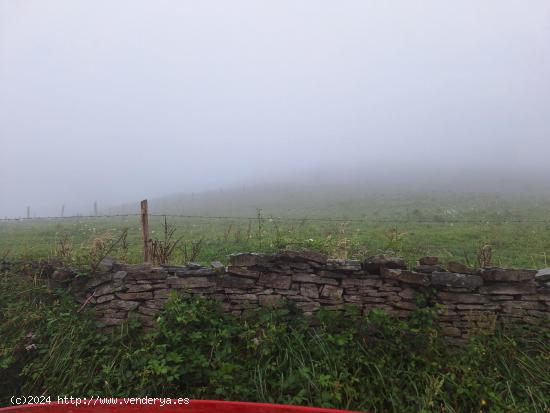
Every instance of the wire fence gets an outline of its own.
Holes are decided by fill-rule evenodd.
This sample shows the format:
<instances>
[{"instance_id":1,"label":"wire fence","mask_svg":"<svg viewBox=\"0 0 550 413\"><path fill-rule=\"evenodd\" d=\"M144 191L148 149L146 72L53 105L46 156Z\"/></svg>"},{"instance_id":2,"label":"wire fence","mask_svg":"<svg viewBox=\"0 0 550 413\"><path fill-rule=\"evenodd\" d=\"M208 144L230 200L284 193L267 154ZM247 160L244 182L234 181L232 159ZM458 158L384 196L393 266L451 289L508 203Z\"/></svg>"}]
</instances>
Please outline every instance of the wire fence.
<instances>
[{"instance_id":1,"label":"wire fence","mask_svg":"<svg viewBox=\"0 0 550 413\"><path fill-rule=\"evenodd\" d=\"M192 219L213 220L275 220L283 222L330 222L387 223L419 223L442 224L458 224L462 223L481 224L485 223L490 224L502 224L531 223L550 224L550 219L518 218L487 219L483 218L475 219L422 219L400 218L375 218L371 217L355 218L307 217L279 217L270 215L254 216L222 216L200 215L164 214L156 214L150 213L149 217ZM110 214L88 215L54 216L28 217L0 218L0 222L9 222L51 220L92 219L100 219L128 217L141 217L140 213L129 213L125 214Z\"/></svg>"},{"instance_id":2,"label":"wire fence","mask_svg":"<svg viewBox=\"0 0 550 413\"><path fill-rule=\"evenodd\" d=\"M177 228L177 236L182 236L190 250L196 242L202 242L197 259L207 262L232 253L247 251L275 250L283 245L326 250L334 257L351 257L393 251L411 261L423 255L435 255L448 260L468 261L474 259L479 248L488 244L493 246L494 261L499 265L540 268L547 267L550 254L550 218L531 216L442 217L428 218L409 216L379 216L373 215L328 217L316 216L274 216L259 210L256 215L173 214L147 213L150 223L149 239L163 240L165 218L172 229ZM0 218L0 257L5 253L34 256L48 256L68 237L74 249L87 248L104 235L126 231L128 238L128 260L138 262L142 259L142 213L99 214ZM176 261L187 256L179 252Z\"/></svg>"}]
</instances>

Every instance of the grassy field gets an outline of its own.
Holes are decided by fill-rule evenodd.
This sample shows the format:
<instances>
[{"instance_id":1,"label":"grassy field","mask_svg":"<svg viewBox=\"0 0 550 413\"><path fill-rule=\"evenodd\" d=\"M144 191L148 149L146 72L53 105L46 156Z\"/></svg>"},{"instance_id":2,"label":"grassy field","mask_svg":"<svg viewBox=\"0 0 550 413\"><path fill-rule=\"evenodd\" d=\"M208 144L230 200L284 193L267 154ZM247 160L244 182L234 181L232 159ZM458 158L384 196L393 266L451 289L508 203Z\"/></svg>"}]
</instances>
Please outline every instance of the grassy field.
<instances>
[{"instance_id":1,"label":"grassy field","mask_svg":"<svg viewBox=\"0 0 550 413\"><path fill-rule=\"evenodd\" d=\"M175 249L170 261L175 264L189 259L205 263L214 260L224 261L230 253L248 251L273 251L283 248L312 248L322 250L337 258L358 258L383 252L401 255L412 263L423 255L437 255L444 261L458 261L475 265L480 248L490 245L493 265L536 268L547 267L550 253L550 199L533 197L518 199L493 195L435 194L370 195L364 198L323 195L319 193L261 195L254 192L245 194L223 193L195 196L193 203L177 199L151 201L153 214L220 216L225 218L195 218L168 216L167 223L176 229L174 238L182 237L181 243ZM83 255L117 237L124 229L128 229L127 244L117 250L119 257L133 263L141 260L140 222L137 216L106 218L42 219L0 222L0 256L42 258L59 254L60 249L70 249L71 254ZM152 237L163 239L164 217L152 215L150 222ZM258 220L257 208L261 208L261 216ZM195 254L190 253L195 245Z\"/></svg>"}]
</instances>

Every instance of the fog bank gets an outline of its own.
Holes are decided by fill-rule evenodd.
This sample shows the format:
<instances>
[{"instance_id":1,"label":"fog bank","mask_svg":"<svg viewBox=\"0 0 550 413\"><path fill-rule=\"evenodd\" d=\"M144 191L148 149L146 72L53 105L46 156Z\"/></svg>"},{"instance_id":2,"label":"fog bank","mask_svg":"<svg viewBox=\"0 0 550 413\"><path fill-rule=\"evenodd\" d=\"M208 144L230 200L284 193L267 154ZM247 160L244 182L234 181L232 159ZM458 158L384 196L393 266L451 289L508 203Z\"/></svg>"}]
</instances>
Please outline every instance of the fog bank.
<instances>
[{"instance_id":1,"label":"fog bank","mask_svg":"<svg viewBox=\"0 0 550 413\"><path fill-rule=\"evenodd\" d=\"M173 193L185 193L278 182L334 186L356 184L366 191L375 187L486 191L548 191L545 179L550 176L550 23L550 4L546 1L464 1L452 4L443 2L299 1L104 1L33 0L27 1L0 1L0 216L24 216L28 204L37 215L58 215L63 204L67 214L90 211L94 201L110 206Z\"/></svg>"}]
</instances>

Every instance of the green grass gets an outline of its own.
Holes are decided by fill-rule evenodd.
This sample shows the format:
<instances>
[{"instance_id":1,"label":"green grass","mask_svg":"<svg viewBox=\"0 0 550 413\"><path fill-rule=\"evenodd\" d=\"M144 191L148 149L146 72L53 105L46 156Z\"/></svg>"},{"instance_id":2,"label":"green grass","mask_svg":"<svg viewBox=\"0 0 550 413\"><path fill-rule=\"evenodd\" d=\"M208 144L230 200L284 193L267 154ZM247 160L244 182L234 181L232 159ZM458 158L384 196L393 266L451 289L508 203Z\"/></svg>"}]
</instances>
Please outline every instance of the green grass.
<instances>
[{"instance_id":1,"label":"green grass","mask_svg":"<svg viewBox=\"0 0 550 413\"><path fill-rule=\"evenodd\" d=\"M411 263L423 255L437 255L444 261L459 261L474 264L480 247L487 244L492 246L494 265L536 268L549 266L547 258L550 254L550 200L533 198L517 199L486 195L434 195L408 194L336 200L325 197L305 197L289 196L270 208L261 204L262 199L243 199L238 202L231 196L224 205L224 196L220 194L214 209L212 199L203 202L202 210L199 200L195 200L194 209L182 208L183 213L224 215L231 218L211 219L169 217L167 222L177 228L176 236L182 236L189 247L192 242L203 240L197 260L206 264L212 260L225 260L229 253L248 251L273 251L287 247L313 248L322 250L334 257L360 257L386 252L401 255ZM127 227L129 244L123 258L131 262L139 262L141 258L141 242L138 216L129 217L37 220L10 222L0 222L0 253L12 257L41 258L51 256L57 240L65 236L71 239L75 251L86 251L95 237L108 231L115 235ZM162 236L163 217L151 217L150 222L153 238ZM262 208L261 230L256 219L241 219L243 215L253 217L251 202ZM176 249L172 257L174 263L182 262L185 258L181 249ZM342 221L317 221L321 216ZM170 212L177 213L177 201ZM528 222L534 220L547 222Z\"/></svg>"},{"instance_id":2,"label":"green grass","mask_svg":"<svg viewBox=\"0 0 550 413\"><path fill-rule=\"evenodd\" d=\"M0 274L0 404L8 404L9 396L21 394L136 397L145 395L261 401L343 408L377 412L489 412L546 413L550 405L550 342L547 332L538 329L522 331L498 331L494 336L474 337L466 347L452 348L440 336L432 309L423 308L407 321L394 320L377 310L365 317L350 313L344 316L327 312L316 314L315 328L291 307L253 312L241 320L220 312L215 303L203 300L186 301L174 296L150 333L144 333L134 321L107 335L86 311L77 314L78 306L65 290L50 292L39 278L20 269ZM494 264L513 267L544 267L550 250L550 222L515 222L523 219L549 221L550 201L543 199L511 199L474 195L395 195L337 201L321 197L282 199L269 209L257 199L216 199L193 210L177 211L177 201L170 212L233 216L226 219L168 218L188 247L194 242L203 239L197 261L225 260L229 253L247 251L273 251L287 247L320 249L335 257L359 257L385 252L403 255L411 264L422 255L437 255L444 261L455 260L474 264L479 247L491 244ZM67 238L73 247L65 259L75 266L87 263L102 253L94 241L108 233L115 237L127 228L127 248L116 248L115 255L128 262L141 262L140 231L138 217L11 221L0 223L0 258L42 258L54 256L60 239ZM153 238L162 235L163 218L155 216L150 220ZM261 220L237 218L244 215L255 217L251 205L263 208ZM184 252L180 247L171 258L172 263L184 262ZM330 222L302 219L321 217L343 220ZM30 344L36 345L36 350L24 350ZM152 204L153 213L159 213L158 205Z\"/></svg>"}]
</instances>

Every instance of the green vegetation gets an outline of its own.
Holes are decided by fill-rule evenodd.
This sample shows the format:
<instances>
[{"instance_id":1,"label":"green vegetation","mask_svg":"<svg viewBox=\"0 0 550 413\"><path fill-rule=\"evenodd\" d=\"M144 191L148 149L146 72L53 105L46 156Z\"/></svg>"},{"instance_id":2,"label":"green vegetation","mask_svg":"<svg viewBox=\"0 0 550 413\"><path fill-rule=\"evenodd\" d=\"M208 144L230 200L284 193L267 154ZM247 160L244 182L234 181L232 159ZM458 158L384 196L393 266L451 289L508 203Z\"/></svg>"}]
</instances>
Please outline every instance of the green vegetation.
<instances>
[{"instance_id":1,"label":"green vegetation","mask_svg":"<svg viewBox=\"0 0 550 413\"><path fill-rule=\"evenodd\" d=\"M395 320L376 310L364 317L350 310L345 316L323 311L310 320L299 314L290 306L275 310L254 311L242 320L222 313L214 302L199 298L189 301L173 295L153 331L143 332L135 320L109 333L105 333L86 311L80 312L65 290L49 292L39 279L13 270L0 274L0 403L6 405L10 396L20 394L43 394L53 396L163 396L276 402L352 409L375 412L505 412L546 413L550 405L550 335L538 331L497 331L495 335L475 337L467 346L456 348L449 346L439 335L433 310L423 307L406 321Z\"/></svg>"},{"instance_id":2,"label":"green vegetation","mask_svg":"<svg viewBox=\"0 0 550 413\"><path fill-rule=\"evenodd\" d=\"M491 248L493 264L502 266L536 268L547 267L550 253L550 200L530 198L516 199L485 195L370 195L364 198L348 199L342 195L330 197L317 194L288 195L276 194L282 199L269 198L247 193L239 197L232 194L218 194L201 200L198 196L186 203L176 200L152 202L152 211L165 211L174 214L189 214L228 217L223 219L168 217L168 222L176 228L175 237L183 237L182 243L174 250L170 261L177 263L190 259L206 263L225 258L227 254L245 251L274 251L283 247L303 247L323 250L333 257L344 258L360 257L386 252L401 255L412 264L419 257L425 255L438 255L443 262L453 260L475 265L480 248L488 244ZM124 228L128 229L127 245L119 257L134 263L141 260L141 242L138 216L124 217L0 222L0 256L41 258L59 254L59 249L71 248L70 255L87 255L93 245L118 236ZM153 238L162 238L164 217L154 216L150 221ZM257 219L255 206L262 208L261 219ZM333 221L315 220L329 216Z\"/></svg>"},{"instance_id":3,"label":"green vegetation","mask_svg":"<svg viewBox=\"0 0 550 413\"><path fill-rule=\"evenodd\" d=\"M376 310L364 317L350 311L344 316L323 311L309 320L290 307L250 312L243 321L220 312L214 302L172 297L153 330L145 333L135 319L107 335L86 310L82 313L66 291L49 292L37 275L17 270L0 274L0 404L8 404L9 396L19 394L131 396L146 395L276 402L386 412L547 412L550 407L550 338L546 332L527 330L508 331L498 330L494 335L474 337L466 347L450 347L438 333L435 313L424 307L407 321L397 321ZM537 268L549 265L546 258L550 251L550 201L546 199L511 200L488 196L406 196L377 196L340 202L312 196L274 201L266 199L213 198L182 210L164 210L173 214L224 215L224 219L169 217L168 222L176 229L174 239L183 237L172 253L169 262L224 260L229 253L248 251L276 251L284 247L320 249L337 258L358 258L383 252L401 255L412 264L422 255L437 255L443 260L475 264L478 253L489 245L494 265ZM141 262L141 243L138 217L126 217L0 222L0 258L56 258L76 266L89 265L108 253L128 262ZM163 240L163 216L151 216L152 238ZM263 209L258 220L255 207L273 206ZM328 216L332 221L316 220Z\"/></svg>"}]
</instances>

